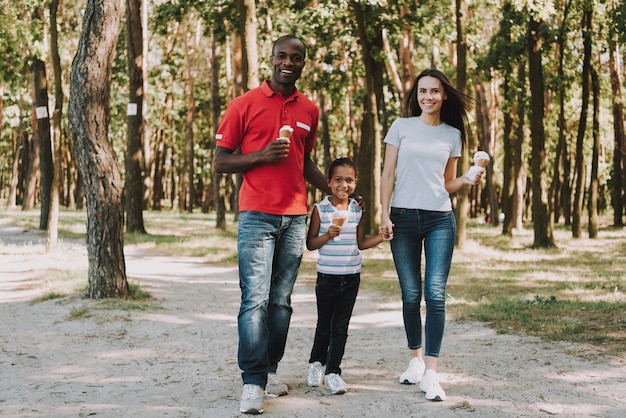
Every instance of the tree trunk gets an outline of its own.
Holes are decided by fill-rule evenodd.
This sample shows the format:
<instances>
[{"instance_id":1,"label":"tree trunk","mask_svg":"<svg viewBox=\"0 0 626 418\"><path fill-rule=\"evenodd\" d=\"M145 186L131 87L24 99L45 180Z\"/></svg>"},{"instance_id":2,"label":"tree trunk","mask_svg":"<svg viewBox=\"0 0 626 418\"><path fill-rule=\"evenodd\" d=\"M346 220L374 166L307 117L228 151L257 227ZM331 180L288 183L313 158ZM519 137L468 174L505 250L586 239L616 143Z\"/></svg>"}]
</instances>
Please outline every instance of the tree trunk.
<instances>
[{"instance_id":1,"label":"tree trunk","mask_svg":"<svg viewBox=\"0 0 626 418\"><path fill-rule=\"evenodd\" d=\"M221 113L221 98L219 88L220 67L219 65L221 53L221 49L219 44L216 39L216 35L213 31L211 43L211 120L214 131L219 124L219 120ZM212 165L212 182L215 200L216 220L216 227L222 229L226 229L226 174L216 172ZM215 144L215 139L211 138L212 144ZM211 149L215 149L215 146L211 146Z\"/></svg>"},{"instance_id":2,"label":"tree trunk","mask_svg":"<svg viewBox=\"0 0 626 418\"><path fill-rule=\"evenodd\" d=\"M565 167L565 162L569 160L568 146L566 134L565 95L566 82L558 83L557 92L559 105L558 124L558 139L554 164L552 182L550 188L550 197L551 211L554 217L553 221L558 222L562 212L565 216L566 225L570 222L569 209L570 205L569 196L565 195L563 188L569 185L569 177L562 177L561 169ZM559 35L557 39L558 69L557 71L558 79L565 80L564 71L565 49L566 49L567 19L570 10L571 0L564 6L563 15L559 29ZM564 206L569 207L565 213ZM569 176L569 168L566 174ZM566 203L561 199L567 199Z\"/></svg>"},{"instance_id":3,"label":"tree trunk","mask_svg":"<svg viewBox=\"0 0 626 418\"><path fill-rule=\"evenodd\" d=\"M589 238L595 239L598 235L598 202L599 186L598 169L600 149L599 105L600 95L600 89L598 75L592 66L591 72L593 99L593 127L592 125L593 144L591 170L588 203L588 230Z\"/></svg>"},{"instance_id":4,"label":"tree trunk","mask_svg":"<svg viewBox=\"0 0 626 418\"><path fill-rule=\"evenodd\" d=\"M38 141L38 125L36 117L36 109L33 108L31 115L31 124L33 132L33 137L25 136L24 140L24 158L23 163L25 170L24 177L24 187L22 201L22 209L26 211L34 209L36 192L38 182L38 178L40 159L40 148L37 143ZM33 102L35 102L35 98L33 96Z\"/></svg>"},{"instance_id":5,"label":"tree trunk","mask_svg":"<svg viewBox=\"0 0 626 418\"><path fill-rule=\"evenodd\" d=\"M197 44L197 35L200 28L200 20L195 18L192 13L188 18L188 23L186 32L184 36L185 62L185 100L186 104L185 123L185 138L183 170L179 187L179 210L182 212L186 210L191 213L193 210L195 193L194 186L194 120L196 113L194 90L195 80L195 55Z\"/></svg>"},{"instance_id":6,"label":"tree trunk","mask_svg":"<svg viewBox=\"0 0 626 418\"><path fill-rule=\"evenodd\" d=\"M581 220L584 203L586 180L584 166L584 141L587 123L587 117L589 105L589 99L592 45L591 31L592 27L593 3L589 0L584 1L584 11L582 25L584 51L581 81L582 94L581 101L581 106L576 146L575 167L576 186L574 197L574 207L572 219L572 234L573 238L580 238L582 235L582 224Z\"/></svg>"},{"instance_id":7,"label":"tree trunk","mask_svg":"<svg viewBox=\"0 0 626 418\"><path fill-rule=\"evenodd\" d=\"M367 23L368 14L363 5L355 1L351 1L350 5L355 17L361 46L365 71L365 78L366 92L363 101L363 117L361 127L361 139L356 160L357 165L360 169L361 179L359 186L359 193L363 195L366 203L365 217L363 225L366 234L375 234L380 223L380 168L382 164L382 136L380 118L382 103L382 82L385 69L384 63L378 60L372 55L372 51L383 51L382 30L373 28Z\"/></svg>"},{"instance_id":8,"label":"tree trunk","mask_svg":"<svg viewBox=\"0 0 626 418\"><path fill-rule=\"evenodd\" d=\"M143 217L144 195L144 180L143 169L145 165L143 151L143 129L144 125L143 118L144 93L143 86L143 41L141 9L141 0L126 0L126 26L129 84L129 99L127 115L127 146L125 162L125 187L124 191L126 216L126 232L146 234Z\"/></svg>"},{"instance_id":9,"label":"tree trunk","mask_svg":"<svg viewBox=\"0 0 626 418\"><path fill-rule=\"evenodd\" d=\"M464 0L455 0L455 7L457 51L456 88L462 93L467 94L467 51L466 34L467 14L466 5ZM469 199L469 187L462 187L456 194L456 203L455 214L457 227L456 240L456 245L459 249L463 249L466 244L466 228L468 212L470 204ZM470 163L469 152L476 148L475 139L471 132L468 132L467 139L467 144L464 144L457 167L457 176L463 175L469 169Z\"/></svg>"},{"instance_id":10,"label":"tree trunk","mask_svg":"<svg viewBox=\"0 0 626 418\"><path fill-rule=\"evenodd\" d=\"M512 218L513 228L519 231L523 230L523 219L524 199L527 183L527 171L526 158L524 152L525 134L526 104L526 96L525 92L527 87L526 66L524 60L520 60L517 73L518 77L517 84L517 110L514 125L513 162L515 183Z\"/></svg>"},{"instance_id":11,"label":"tree trunk","mask_svg":"<svg viewBox=\"0 0 626 418\"><path fill-rule=\"evenodd\" d=\"M47 226L50 207L50 200L54 171L52 156L52 144L50 134L50 123L48 105L48 87L45 63L39 59L35 59L32 66L35 99L37 127L37 135L39 151L39 184L41 205L39 230L47 230Z\"/></svg>"},{"instance_id":12,"label":"tree trunk","mask_svg":"<svg viewBox=\"0 0 626 418\"><path fill-rule=\"evenodd\" d=\"M531 119L530 123L532 148L531 162L532 180L532 213L534 236L533 247L538 248L554 247L552 220L548 210L548 201L546 179L547 156L545 146L544 117L544 83L542 67L542 32L544 23L536 21L531 15L529 26L529 73L531 97Z\"/></svg>"},{"instance_id":13,"label":"tree trunk","mask_svg":"<svg viewBox=\"0 0 626 418\"><path fill-rule=\"evenodd\" d=\"M72 63L69 108L69 129L85 188L87 207L87 246L89 263L88 274L88 296L92 298L121 297L125 298L129 296L125 267L123 234L124 222L123 187L116 153L108 139L112 63L119 34L122 0L88 0L84 13L82 30L77 52Z\"/></svg>"},{"instance_id":14,"label":"tree trunk","mask_svg":"<svg viewBox=\"0 0 626 418\"><path fill-rule=\"evenodd\" d=\"M626 146L626 135L624 125L624 109L623 98L621 90L622 82L618 65L618 60L620 59L619 44L613 39L609 37L609 63L611 87L611 93L613 120L614 138L612 203L613 211L613 224L617 227L624 227L623 215L625 209L626 187L621 186L626 182L626 176L624 172L626 168L626 153L624 149Z\"/></svg>"},{"instance_id":15,"label":"tree trunk","mask_svg":"<svg viewBox=\"0 0 626 418\"><path fill-rule=\"evenodd\" d=\"M59 0L52 0L50 4L50 56L52 63L54 79L54 88L55 106L52 119L53 124L52 131L52 143L53 177L50 198L50 207L47 225L46 244L46 249L50 251L54 250L58 241L58 225L60 198L61 189L63 184L61 130L61 125L64 96L62 88L61 63L58 48L58 40L57 13L59 4Z\"/></svg>"},{"instance_id":16,"label":"tree trunk","mask_svg":"<svg viewBox=\"0 0 626 418\"><path fill-rule=\"evenodd\" d=\"M244 58L244 73L246 81L246 91L259 86L259 67L258 62L257 35L257 29L258 25L256 13L256 5L255 0L243 0L243 19L244 21L242 41L242 49Z\"/></svg>"}]
</instances>

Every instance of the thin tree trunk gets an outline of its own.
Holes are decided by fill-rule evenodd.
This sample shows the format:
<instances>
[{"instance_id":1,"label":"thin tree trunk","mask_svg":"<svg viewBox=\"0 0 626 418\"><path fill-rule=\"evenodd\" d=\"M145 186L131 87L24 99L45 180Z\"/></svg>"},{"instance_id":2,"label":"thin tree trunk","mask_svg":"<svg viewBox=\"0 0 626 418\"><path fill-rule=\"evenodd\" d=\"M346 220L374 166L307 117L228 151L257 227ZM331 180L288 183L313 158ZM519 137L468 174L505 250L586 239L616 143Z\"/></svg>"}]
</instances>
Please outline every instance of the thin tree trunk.
<instances>
[{"instance_id":1,"label":"thin tree trunk","mask_svg":"<svg viewBox=\"0 0 626 418\"><path fill-rule=\"evenodd\" d=\"M37 124L37 139L39 151L39 183L41 207L40 210L40 220L39 229L43 230L47 230L47 226L50 207L50 196L54 174L54 170L52 158L52 146L50 134L50 124L48 104L48 86L45 62L36 58L33 63L32 70L34 85L36 122Z\"/></svg>"},{"instance_id":2,"label":"thin tree trunk","mask_svg":"<svg viewBox=\"0 0 626 418\"><path fill-rule=\"evenodd\" d=\"M55 105L52 117L53 127L52 144L53 178L50 196L50 208L48 218L46 240L46 247L47 251L53 251L56 247L58 240L58 225L60 198L61 189L63 185L63 179L61 131L61 125L64 96L62 88L61 63L58 48L58 40L57 13L59 4L59 0L52 0L50 4L50 55L53 69Z\"/></svg>"},{"instance_id":3,"label":"thin tree trunk","mask_svg":"<svg viewBox=\"0 0 626 418\"><path fill-rule=\"evenodd\" d=\"M620 58L619 45L616 40L609 38L609 63L611 87L611 94L613 119L614 139L612 204L613 210L613 224L617 227L624 227L623 215L625 208L626 186L622 186L626 181L626 176L624 172L626 168L626 135L624 125L624 111L623 96L621 91L622 81L620 69L618 63Z\"/></svg>"},{"instance_id":4,"label":"thin tree trunk","mask_svg":"<svg viewBox=\"0 0 626 418\"><path fill-rule=\"evenodd\" d=\"M575 165L576 184L574 198L574 207L572 219L572 234L573 238L580 238L582 235L582 224L581 220L584 203L585 187L586 176L584 174L584 141L587 124L587 117L589 105L592 44L591 32L592 28L593 4L590 0L584 2L584 11L582 24L584 53L581 80L582 95L581 100L579 124L577 135Z\"/></svg>"},{"instance_id":5,"label":"thin tree trunk","mask_svg":"<svg viewBox=\"0 0 626 418\"><path fill-rule=\"evenodd\" d=\"M363 227L367 234L375 233L380 223L380 168L382 164L382 136L380 118L382 103L382 78L385 68L383 63L375 59L371 51L383 51L382 30L368 27L367 21L368 13L363 4L351 0L350 5L355 17L362 51L365 73L366 92L363 101L363 116L361 127L361 142L358 148L357 164L360 168L362 182L358 184L360 192L365 198L368 216L364 219ZM375 35L369 35L374 31Z\"/></svg>"},{"instance_id":6,"label":"thin tree trunk","mask_svg":"<svg viewBox=\"0 0 626 418\"><path fill-rule=\"evenodd\" d=\"M598 170L600 147L599 107L600 93L598 74L592 66L591 72L593 99L593 124L592 128L593 136L593 145L591 169L588 204L588 230L589 238L595 239L598 235L598 203L599 185Z\"/></svg>"},{"instance_id":7,"label":"thin tree trunk","mask_svg":"<svg viewBox=\"0 0 626 418\"><path fill-rule=\"evenodd\" d=\"M121 297L126 298L129 294L125 268L123 231L124 224L123 184L115 151L108 139L112 63L118 38L122 11L122 0L88 0L84 13L82 30L77 52L72 63L69 107L68 111L70 132L85 188L87 207L87 246L89 262L88 273L88 296L92 298Z\"/></svg>"},{"instance_id":8,"label":"thin tree trunk","mask_svg":"<svg viewBox=\"0 0 626 418\"><path fill-rule=\"evenodd\" d=\"M143 38L141 12L141 0L126 0L126 26L129 84L129 99L127 115L127 145L125 163L125 190L126 232L146 234L143 217L144 195L144 180L143 129L144 125L143 116L144 99L143 78Z\"/></svg>"},{"instance_id":9,"label":"thin tree trunk","mask_svg":"<svg viewBox=\"0 0 626 418\"><path fill-rule=\"evenodd\" d=\"M467 94L467 48L466 35L467 13L466 4L464 0L455 0L455 7L456 35L457 44L456 57L457 64L456 75L456 88L462 93ZM462 187L456 194L456 205L455 212L457 228L456 239L456 245L459 249L463 249L466 244L466 230L467 218L470 204L469 197L469 187ZM462 175L469 169L470 163L469 153L476 148L475 139L474 135L468 131L467 142L461 151L461 155L457 167L457 175Z\"/></svg>"},{"instance_id":10,"label":"thin tree trunk","mask_svg":"<svg viewBox=\"0 0 626 418\"><path fill-rule=\"evenodd\" d=\"M545 146L544 117L544 82L542 66L542 34L544 23L537 21L531 16L529 24L529 73L531 97L531 129L532 151L531 159L532 181L532 213L534 236L533 247L538 248L554 247L553 230L552 220L548 211L548 201L546 179L547 156Z\"/></svg>"}]
</instances>

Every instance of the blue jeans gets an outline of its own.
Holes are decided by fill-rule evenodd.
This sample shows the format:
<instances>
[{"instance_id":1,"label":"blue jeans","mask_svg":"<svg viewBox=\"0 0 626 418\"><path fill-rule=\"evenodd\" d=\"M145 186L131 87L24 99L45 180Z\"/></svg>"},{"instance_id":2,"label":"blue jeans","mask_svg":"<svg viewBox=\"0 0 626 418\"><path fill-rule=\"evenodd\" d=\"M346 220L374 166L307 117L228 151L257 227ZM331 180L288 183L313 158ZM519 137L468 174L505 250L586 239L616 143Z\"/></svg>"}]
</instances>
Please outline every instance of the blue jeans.
<instances>
[{"instance_id":1,"label":"blue jeans","mask_svg":"<svg viewBox=\"0 0 626 418\"><path fill-rule=\"evenodd\" d=\"M325 374L335 373L341 374L340 366L345 350L349 324L357 296L360 283L360 273L345 275L331 275L318 272L316 286L317 311L318 317L313 346L309 362L319 361L322 365L326 365Z\"/></svg>"},{"instance_id":2,"label":"blue jeans","mask_svg":"<svg viewBox=\"0 0 626 418\"><path fill-rule=\"evenodd\" d=\"M238 237L238 259L241 295L241 303L238 318L239 347L238 358L244 384L255 384L265 388L268 373L275 373L279 362L283 356L292 312L291 296L304 249L306 222L306 215L294 216L273 215L252 211L246 211L239 214Z\"/></svg>"},{"instance_id":3,"label":"blue jeans","mask_svg":"<svg viewBox=\"0 0 626 418\"><path fill-rule=\"evenodd\" d=\"M392 253L401 288L403 307L403 318L409 349L414 350L422 347L422 326L420 308L422 293L421 260L423 247L425 257L424 290L424 298L426 305L425 338L425 356L439 357L445 322L445 309L446 287L456 237L456 222L452 212L444 212L397 208L391 207L390 218L393 224L394 237L390 243Z\"/></svg>"}]
</instances>

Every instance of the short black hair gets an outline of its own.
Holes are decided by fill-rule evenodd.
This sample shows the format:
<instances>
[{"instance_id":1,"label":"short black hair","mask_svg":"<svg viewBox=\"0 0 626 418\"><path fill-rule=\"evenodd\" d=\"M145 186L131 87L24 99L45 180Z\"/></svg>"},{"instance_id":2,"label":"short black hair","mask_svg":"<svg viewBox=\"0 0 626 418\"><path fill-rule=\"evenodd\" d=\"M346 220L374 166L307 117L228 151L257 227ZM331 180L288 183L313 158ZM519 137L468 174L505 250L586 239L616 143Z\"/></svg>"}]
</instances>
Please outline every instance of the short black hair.
<instances>
[{"instance_id":1,"label":"short black hair","mask_svg":"<svg viewBox=\"0 0 626 418\"><path fill-rule=\"evenodd\" d=\"M336 167L342 166L349 167L353 168L358 179L358 171L355 163L349 158L338 158L333 161L330 165L328 171L328 180L332 179L333 174Z\"/></svg>"},{"instance_id":2,"label":"short black hair","mask_svg":"<svg viewBox=\"0 0 626 418\"><path fill-rule=\"evenodd\" d=\"M303 59L306 58L306 46L302 40L296 36L291 34L287 34L289 35L284 35L275 40L272 47L272 55L275 55L276 47L278 44L284 41L289 40L295 40L301 43L303 47Z\"/></svg>"}]
</instances>

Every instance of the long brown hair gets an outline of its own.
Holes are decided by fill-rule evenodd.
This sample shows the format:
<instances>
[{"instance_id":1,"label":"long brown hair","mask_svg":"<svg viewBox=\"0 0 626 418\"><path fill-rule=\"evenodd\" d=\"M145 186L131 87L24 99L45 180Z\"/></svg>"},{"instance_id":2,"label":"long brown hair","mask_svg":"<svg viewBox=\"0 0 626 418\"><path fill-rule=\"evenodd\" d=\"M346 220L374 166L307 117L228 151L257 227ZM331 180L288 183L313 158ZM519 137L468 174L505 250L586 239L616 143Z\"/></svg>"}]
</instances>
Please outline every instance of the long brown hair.
<instances>
[{"instance_id":1,"label":"long brown hair","mask_svg":"<svg viewBox=\"0 0 626 418\"><path fill-rule=\"evenodd\" d=\"M439 79L443 87L447 98L443 102L440 115L442 121L456 128L461 132L463 146L466 142L468 127L468 117L467 113L470 108L471 98L455 88L444 73L436 69L427 69L418 75L414 82L406 100L406 108L408 116L420 116L422 112L418 102L417 96L418 84L420 79L427 76L433 77Z\"/></svg>"}]
</instances>

